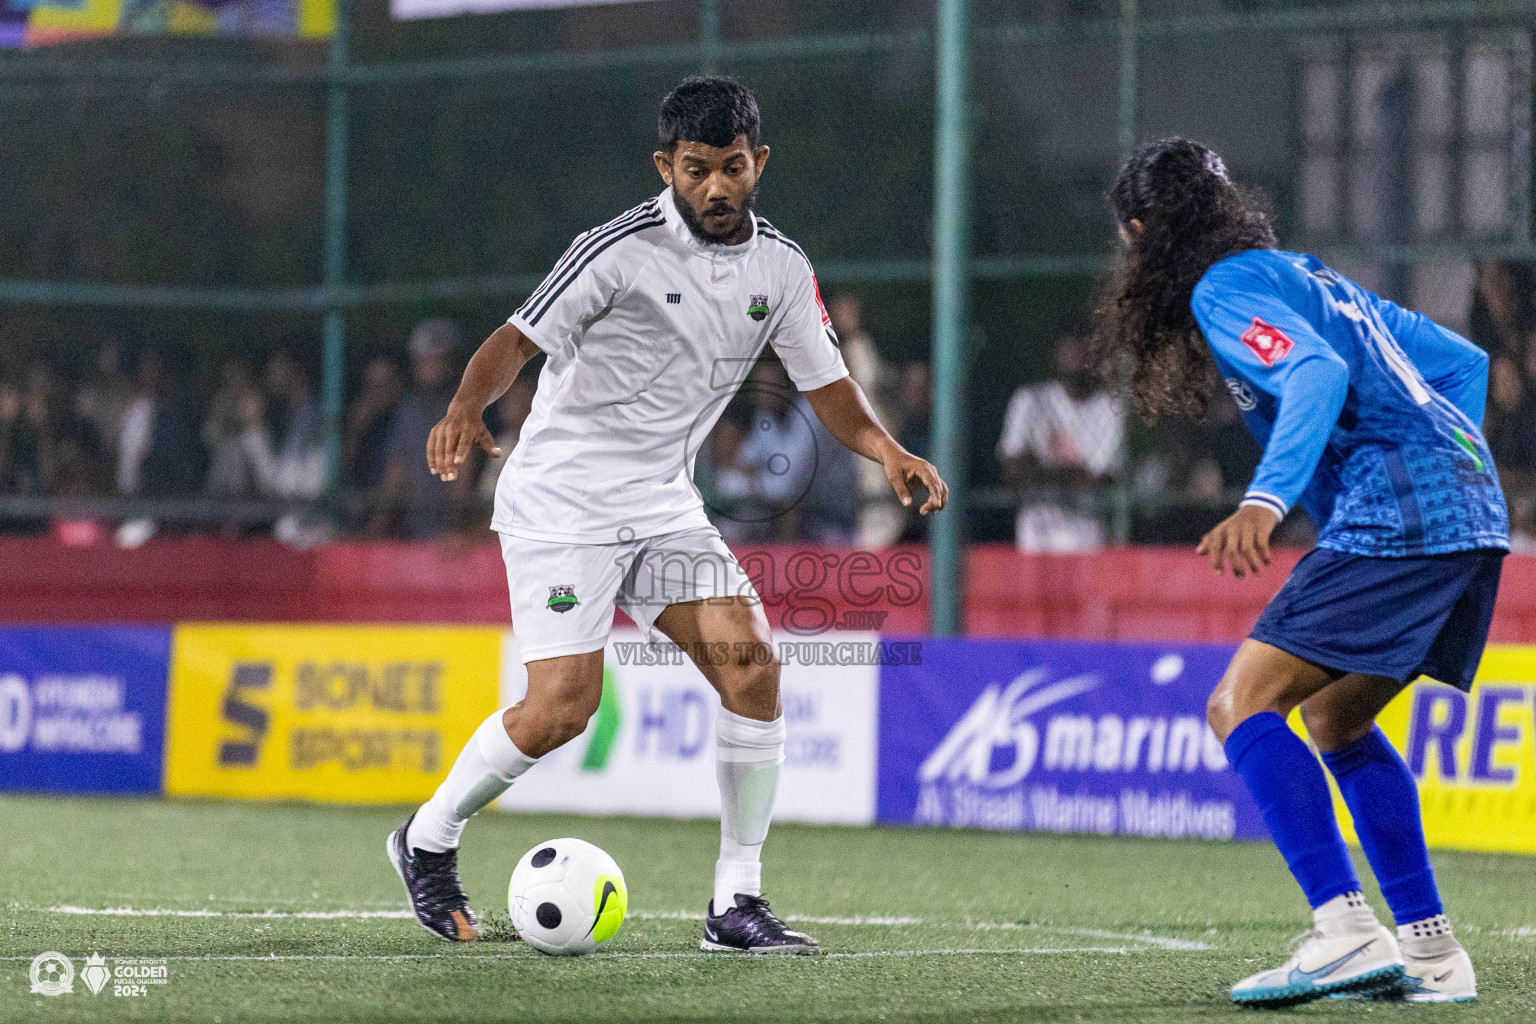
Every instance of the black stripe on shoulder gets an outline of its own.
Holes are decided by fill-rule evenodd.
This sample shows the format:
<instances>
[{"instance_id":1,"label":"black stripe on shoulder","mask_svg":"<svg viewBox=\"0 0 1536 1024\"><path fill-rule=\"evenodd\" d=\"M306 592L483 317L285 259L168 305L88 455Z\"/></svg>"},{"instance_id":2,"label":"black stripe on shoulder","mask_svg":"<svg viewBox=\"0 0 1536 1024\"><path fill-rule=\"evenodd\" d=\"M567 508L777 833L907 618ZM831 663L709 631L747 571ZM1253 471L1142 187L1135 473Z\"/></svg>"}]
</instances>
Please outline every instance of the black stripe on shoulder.
<instances>
[{"instance_id":1,"label":"black stripe on shoulder","mask_svg":"<svg viewBox=\"0 0 1536 1024\"><path fill-rule=\"evenodd\" d=\"M757 221L760 234L764 237L778 242L790 248L810 265L810 260L801 247L776 229L764 219L759 217Z\"/></svg>"},{"instance_id":2,"label":"black stripe on shoulder","mask_svg":"<svg viewBox=\"0 0 1536 1024\"><path fill-rule=\"evenodd\" d=\"M540 285L518 309L518 315L526 316L552 288L557 287L575 264L594 246L613 233L641 219L651 219L662 216L658 201L652 198L606 223L581 234L573 241L564 254Z\"/></svg>"},{"instance_id":3,"label":"black stripe on shoulder","mask_svg":"<svg viewBox=\"0 0 1536 1024\"><path fill-rule=\"evenodd\" d=\"M639 218L661 216L657 199L653 198L606 223L581 234L572 243L541 284L518 310L519 315L526 315L525 311L533 309L550 289L557 286L566 272L579 260L591 246L611 232L621 228Z\"/></svg>"},{"instance_id":4,"label":"black stripe on shoulder","mask_svg":"<svg viewBox=\"0 0 1536 1024\"><path fill-rule=\"evenodd\" d=\"M547 295L534 313L526 318L530 326L536 325L558 298L602 252L624 238L646 229L664 226L666 222L664 217L659 215L654 218L642 219L610 232L603 236L600 242L596 238L579 264L574 265L564 277L560 284Z\"/></svg>"},{"instance_id":5,"label":"black stripe on shoulder","mask_svg":"<svg viewBox=\"0 0 1536 1024\"><path fill-rule=\"evenodd\" d=\"M653 197L630 209L606 222L583 233L578 239L591 237L618 226L638 216L645 215L660 215L661 211L658 199Z\"/></svg>"}]
</instances>

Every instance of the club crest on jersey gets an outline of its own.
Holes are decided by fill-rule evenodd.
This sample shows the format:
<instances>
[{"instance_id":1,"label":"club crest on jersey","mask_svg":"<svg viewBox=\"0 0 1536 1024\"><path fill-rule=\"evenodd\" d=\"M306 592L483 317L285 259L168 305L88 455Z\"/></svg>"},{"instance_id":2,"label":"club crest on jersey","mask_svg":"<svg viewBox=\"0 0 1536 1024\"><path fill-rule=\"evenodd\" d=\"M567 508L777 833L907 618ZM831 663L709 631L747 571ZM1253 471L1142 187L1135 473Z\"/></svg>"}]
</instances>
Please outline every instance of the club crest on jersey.
<instances>
[{"instance_id":1,"label":"club crest on jersey","mask_svg":"<svg viewBox=\"0 0 1536 1024\"><path fill-rule=\"evenodd\" d=\"M768 302L768 296L763 294L752 294L747 313L754 321L763 321L771 312Z\"/></svg>"},{"instance_id":2,"label":"club crest on jersey","mask_svg":"<svg viewBox=\"0 0 1536 1024\"><path fill-rule=\"evenodd\" d=\"M574 592L574 585L558 585L550 587L550 595L547 602L546 607L557 613L565 613L580 604Z\"/></svg>"},{"instance_id":3,"label":"club crest on jersey","mask_svg":"<svg viewBox=\"0 0 1536 1024\"><path fill-rule=\"evenodd\" d=\"M1225 379L1225 384L1240 410L1245 412L1254 410L1257 405L1257 397L1245 382L1230 377Z\"/></svg>"},{"instance_id":4,"label":"club crest on jersey","mask_svg":"<svg viewBox=\"0 0 1536 1024\"><path fill-rule=\"evenodd\" d=\"M1272 367L1287 356L1294 347L1294 343L1283 331L1255 316L1250 327L1239 337L1243 344L1249 348L1266 367Z\"/></svg>"}]
</instances>

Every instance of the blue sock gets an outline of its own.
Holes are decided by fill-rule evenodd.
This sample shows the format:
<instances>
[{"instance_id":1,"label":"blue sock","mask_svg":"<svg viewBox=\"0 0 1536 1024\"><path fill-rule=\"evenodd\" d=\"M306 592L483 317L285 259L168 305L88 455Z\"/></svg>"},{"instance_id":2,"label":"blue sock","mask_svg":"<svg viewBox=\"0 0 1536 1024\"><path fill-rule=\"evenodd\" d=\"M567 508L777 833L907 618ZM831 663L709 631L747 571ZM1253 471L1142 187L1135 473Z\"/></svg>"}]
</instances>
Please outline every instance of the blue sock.
<instances>
[{"instance_id":1,"label":"blue sock","mask_svg":"<svg viewBox=\"0 0 1536 1024\"><path fill-rule=\"evenodd\" d=\"M1322 753L1322 758L1337 782L1353 818L1359 839L1397 924L1408 924L1444 913L1428 855L1415 780L1406 765L1378 727L1365 737L1336 751Z\"/></svg>"},{"instance_id":2,"label":"blue sock","mask_svg":"<svg viewBox=\"0 0 1536 1024\"><path fill-rule=\"evenodd\" d=\"M1229 763L1243 777L1282 856L1314 909L1331 899L1361 888L1340 832L1323 770L1305 743L1292 732L1281 715L1265 711L1245 719L1227 738L1224 749Z\"/></svg>"}]
</instances>

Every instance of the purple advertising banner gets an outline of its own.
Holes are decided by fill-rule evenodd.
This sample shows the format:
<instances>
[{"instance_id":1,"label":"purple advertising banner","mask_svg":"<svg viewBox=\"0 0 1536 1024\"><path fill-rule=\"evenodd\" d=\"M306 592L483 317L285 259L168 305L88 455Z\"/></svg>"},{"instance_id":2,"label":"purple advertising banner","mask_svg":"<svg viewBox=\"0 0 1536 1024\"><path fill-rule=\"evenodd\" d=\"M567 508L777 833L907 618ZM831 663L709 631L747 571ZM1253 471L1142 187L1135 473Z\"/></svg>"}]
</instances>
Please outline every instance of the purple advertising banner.
<instances>
[{"instance_id":1,"label":"purple advertising banner","mask_svg":"<svg viewBox=\"0 0 1536 1024\"><path fill-rule=\"evenodd\" d=\"M95 626L0 627L0 789L70 793L154 794L160 791L171 631L169 627Z\"/></svg>"},{"instance_id":2,"label":"purple advertising banner","mask_svg":"<svg viewBox=\"0 0 1536 1024\"><path fill-rule=\"evenodd\" d=\"M1257 810L1205 722L1205 704L1235 650L1235 645L1186 645L924 638L921 663L881 667L876 816L882 822L960 827L1262 840L1268 836Z\"/></svg>"}]
</instances>

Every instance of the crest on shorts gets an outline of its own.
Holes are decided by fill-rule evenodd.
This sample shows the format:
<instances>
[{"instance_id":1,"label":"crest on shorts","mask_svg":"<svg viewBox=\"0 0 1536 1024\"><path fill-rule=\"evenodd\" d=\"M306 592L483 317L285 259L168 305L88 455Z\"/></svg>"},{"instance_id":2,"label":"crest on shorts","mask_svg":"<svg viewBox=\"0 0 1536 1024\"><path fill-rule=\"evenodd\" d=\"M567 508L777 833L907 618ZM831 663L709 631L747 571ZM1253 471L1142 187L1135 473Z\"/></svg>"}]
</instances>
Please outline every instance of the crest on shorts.
<instances>
[{"instance_id":1,"label":"crest on shorts","mask_svg":"<svg viewBox=\"0 0 1536 1024\"><path fill-rule=\"evenodd\" d=\"M771 312L768 302L768 296L764 294L752 294L747 312L754 321L763 321Z\"/></svg>"},{"instance_id":2,"label":"crest on shorts","mask_svg":"<svg viewBox=\"0 0 1536 1024\"><path fill-rule=\"evenodd\" d=\"M558 613L564 613L579 605L579 601L574 592L574 585L558 585L550 587L550 595L546 604L547 608Z\"/></svg>"}]
</instances>

